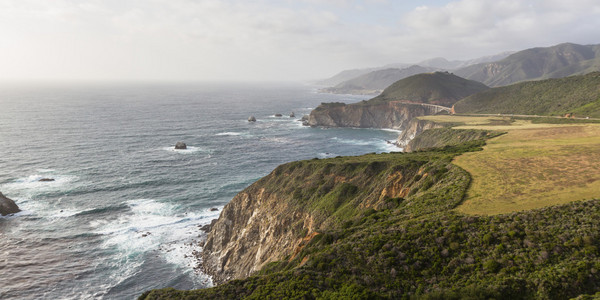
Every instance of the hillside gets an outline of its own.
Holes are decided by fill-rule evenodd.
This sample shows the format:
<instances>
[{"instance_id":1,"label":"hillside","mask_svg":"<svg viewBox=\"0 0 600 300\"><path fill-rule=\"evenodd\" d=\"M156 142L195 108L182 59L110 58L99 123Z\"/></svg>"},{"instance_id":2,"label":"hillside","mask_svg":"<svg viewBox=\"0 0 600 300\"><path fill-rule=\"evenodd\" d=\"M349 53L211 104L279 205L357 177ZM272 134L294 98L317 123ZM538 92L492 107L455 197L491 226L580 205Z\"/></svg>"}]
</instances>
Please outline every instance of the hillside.
<instances>
[{"instance_id":1,"label":"hillside","mask_svg":"<svg viewBox=\"0 0 600 300\"><path fill-rule=\"evenodd\" d=\"M419 67L431 70L422 72L431 72L435 70L453 70L466 67L472 65L498 61L505 58L514 52L503 52L498 54L481 57L469 60L454 60L450 61L444 58L439 57L426 60L413 64L396 63L378 67L359 69L345 70L329 78L320 80L314 82L318 85L327 86L332 89L337 85L344 85L346 81L352 81L358 77L365 75L369 73L389 69L398 69L400 70L409 68L411 66L421 66ZM384 86L376 89L381 90L393 83L393 81L386 85L378 83L377 86ZM359 93L364 94L366 89L364 90L357 90ZM325 92L330 92L335 93L335 90L329 91L325 90ZM401 80L400 76L397 80ZM352 85L352 83L347 84Z\"/></svg>"},{"instance_id":2,"label":"hillside","mask_svg":"<svg viewBox=\"0 0 600 300\"><path fill-rule=\"evenodd\" d=\"M574 76L564 78L520 83L508 86L493 88L466 98L456 103L454 109L456 113L522 114L534 115L563 116L568 113L581 117L600 117L600 72L594 72L586 75Z\"/></svg>"},{"instance_id":3,"label":"hillside","mask_svg":"<svg viewBox=\"0 0 600 300\"><path fill-rule=\"evenodd\" d=\"M436 72L432 73L425 73L412 76L396 82L387 88L378 96L372 99L372 101L406 101L420 103L440 105L449 107L459 100L471 95L488 89L488 87L478 82L465 79L450 73L444 72Z\"/></svg>"},{"instance_id":4,"label":"hillside","mask_svg":"<svg viewBox=\"0 0 600 300\"><path fill-rule=\"evenodd\" d=\"M139 299L185 298L190 299L263 299L268 298L317 299L337 299L353 297L360 299L392 299L407 298L426 299L497 298L524 299L565 299L583 294L594 294L600 290L600 200L592 200L490 217L459 214L452 210L462 202L471 180L468 173L452 164L453 157L465 153L479 153L484 141L475 140L468 143L436 150L403 154L366 155L361 157L302 161L283 165L242 193L228 204L210 233L207 246L221 268L210 272L222 272L241 279L229 281L214 288L194 291L157 290L144 293ZM255 263L253 259L262 258L270 246L283 244L272 237L290 237L284 240L295 241L285 250L253 265L263 267L248 277L229 272L227 268L249 270L245 262ZM215 240L223 234L229 238ZM214 253L216 248L226 251ZM289 214L281 214L280 208Z\"/></svg>"},{"instance_id":5,"label":"hillside","mask_svg":"<svg viewBox=\"0 0 600 300\"><path fill-rule=\"evenodd\" d=\"M422 73L431 72L439 70L435 68L423 67L416 65L414 65L407 68L401 69L392 68L373 71L345 81L332 87L320 89L320 92L342 94L378 94L383 90L395 82L410 76Z\"/></svg>"},{"instance_id":6,"label":"hillside","mask_svg":"<svg viewBox=\"0 0 600 300\"><path fill-rule=\"evenodd\" d=\"M491 87L503 86L523 81L532 80L538 80L585 74L594 71L600 71L600 45L581 45L569 43L565 43L550 47L529 49L517 52L497 62L477 64L453 71L457 75L468 79L482 82Z\"/></svg>"}]
</instances>

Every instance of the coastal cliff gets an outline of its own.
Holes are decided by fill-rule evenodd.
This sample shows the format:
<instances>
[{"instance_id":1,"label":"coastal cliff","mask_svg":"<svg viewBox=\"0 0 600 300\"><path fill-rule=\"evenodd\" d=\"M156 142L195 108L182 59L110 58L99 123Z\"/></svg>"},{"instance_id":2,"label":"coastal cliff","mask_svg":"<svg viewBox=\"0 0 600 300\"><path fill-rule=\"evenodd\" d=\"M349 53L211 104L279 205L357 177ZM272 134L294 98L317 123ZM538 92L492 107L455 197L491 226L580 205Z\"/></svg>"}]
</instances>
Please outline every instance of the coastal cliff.
<instances>
[{"instance_id":1,"label":"coastal cliff","mask_svg":"<svg viewBox=\"0 0 600 300\"><path fill-rule=\"evenodd\" d=\"M443 127L442 124L427 120L422 120L417 118L413 118L408 124L400 134L397 140L396 145L401 148L402 147L404 152L409 152L413 151L414 147L409 142L424 131L430 129Z\"/></svg>"},{"instance_id":2,"label":"coastal cliff","mask_svg":"<svg viewBox=\"0 0 600 300\"><path fill-rule=\"evenodd\" d=\"M335 103L323 103L312 111L306 124L310 126L339 127L376 128L386 128L404 130L407 126L410 120L418 116L431 115L446 111L444 107L399 101L365 101L353 104Z\"/></svg>"},{"instance_id":3,"label":"coastal cliff","mask_svg":"<svg viewBox=\"0 0 600 300\"><path fill-rule=\"evenodd\" d=\"M401 202L414 208L421 208L428 200L416 200L428 192L419 193L419 188L426 180L425 165L446 170L446 161L441 166L431 162L429 158L421 156L411 157L401 153L374 155L294 162L277 167L272 173L258 181L237 195L227 204L209 232L202 255L204 272L213 276L214 283L222 283L229 280L245 278L265 267L271 261L292 261L311 240L323 233L343 227L368 211L387 209L397 206ZM449 205L455 205L463 197L458 195ZM454 167L447 166L455 172L462 172ZM420 209L423 214L428 209Z\"/></svg>"}]
</instances>

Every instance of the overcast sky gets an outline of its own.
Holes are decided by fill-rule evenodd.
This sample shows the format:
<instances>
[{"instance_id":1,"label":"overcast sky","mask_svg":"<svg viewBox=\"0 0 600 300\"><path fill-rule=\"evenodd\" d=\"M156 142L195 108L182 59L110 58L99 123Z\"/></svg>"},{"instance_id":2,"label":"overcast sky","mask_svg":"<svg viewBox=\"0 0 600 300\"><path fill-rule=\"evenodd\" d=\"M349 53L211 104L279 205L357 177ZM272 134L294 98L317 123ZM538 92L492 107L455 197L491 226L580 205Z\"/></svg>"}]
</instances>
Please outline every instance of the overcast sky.
<instances>
[{"instance_id":1,"label":"overcast sky","mask_svg":"<svg viewBox=\"0 0 600 300\"><path fill-rule=\"evenodd\" d=\"M329 77L344 69L371 67L400 62L409 63L436 57L451 59L467 59L509 51L569 42L584 44L600 44L600 0L424 0L420 1L384 0L100 0L0 0L0 79L10 80L44 79L67 80L302 80Z\"/></svg>"}]
</instances>

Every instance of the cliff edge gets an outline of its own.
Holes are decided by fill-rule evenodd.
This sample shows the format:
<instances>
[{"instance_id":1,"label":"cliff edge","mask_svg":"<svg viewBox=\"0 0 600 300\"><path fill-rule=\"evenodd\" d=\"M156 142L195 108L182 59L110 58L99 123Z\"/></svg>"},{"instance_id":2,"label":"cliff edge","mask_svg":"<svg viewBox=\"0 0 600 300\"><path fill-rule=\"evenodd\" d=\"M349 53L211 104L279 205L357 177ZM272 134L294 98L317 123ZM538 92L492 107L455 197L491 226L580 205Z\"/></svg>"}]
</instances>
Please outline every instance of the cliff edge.
<instances>
[{"instance_id":1,"label":"cliff edge","mask_svg":"<svg viewBox=\"0 0 600 300\"><path fill-rule=\"evenodd\" d=\"M431 155L409 155L401 153L386 154L303 161L284 164L234 197L224 208L208 235L202 255L204 272L213 276L214 283L222 283L229 280L245 278L265 267L269 262L293 260L312 239L326 232L344 227L369 211L388 209L403 205L411 210L416 209L420 213L428 213L427 195L436 189L427 174L438 168L467 177L463 171L451 165L448 161L431 160ZM454 207L462 198L462 190L467 188L465 184L461 190L452 185L451 190L461 191L460 195L451 198L443 206ZM426 184L426 189L419 190Z\"/></svg>"},{"instance_id":2,"label":"cliff edge","mask_svg":"<svg viewBox=\"0 0 600 300\"><path fill-rule=\"evenodd\" d=\"M310 126L339 127L374 128L386 128L402 130L407 127L409 121L417 116L432 115L447 111L448 109L443 107L431 105L424 105L417 103L412 103L401 101L365 101L353 104L335 103L323 103L312 111L306 124Z\"/></svg>"}]
</instances>

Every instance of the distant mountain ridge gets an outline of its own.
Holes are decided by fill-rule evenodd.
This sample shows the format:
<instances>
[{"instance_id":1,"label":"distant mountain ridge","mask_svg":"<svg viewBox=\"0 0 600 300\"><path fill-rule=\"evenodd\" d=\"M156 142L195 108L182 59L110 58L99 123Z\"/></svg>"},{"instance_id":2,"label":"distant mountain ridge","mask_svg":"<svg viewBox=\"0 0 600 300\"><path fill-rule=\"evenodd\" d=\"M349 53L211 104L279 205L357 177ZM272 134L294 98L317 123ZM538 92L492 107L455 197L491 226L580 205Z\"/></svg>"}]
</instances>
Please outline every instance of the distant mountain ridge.
<instances>
[{"instance_id":1,"label":"distant mountain ridge","mask_svg":"<svg viewBox=\"0 0 600 300\"><path fill-rule=\"evenodd\" d=\"M393 68L374 71L367 73L341 83L332 87L326 88L319 90L322 92L340 94L378 94L383 90L395 82L416 74L438 71L440 69L429 67L425 67L414 65L407 68L401 69Z\"/></svg>"},{"instance_id":2,"label":"distant mountain ridge","mask_svg":"<svg viewBox=\"0 0 600 300\"><path fill-rule=\"evenodd\" d=\"M462 68L454 71L457 75L468 79L482 82L489 86L494 87L503 86L523 81L536 80L540 80L552 78L559 78L574 75L580 75L596 71L600 71L600 45L581 45L570 43L565 43L550 47L541 47L528 49L517 52L499 61L477 64Z\"/></svg>"},{"instance_id":3,"label":"distant mountain ridge","mask_svg":"<svg viewBox=\"0 0 600 300\"><path fill-rule=\"evenodd\" d=\"M389 64L379 67L360 69L345 70L327 79L319 80L315 82L318 85L332 87L343 84L344 82L352 80L369 73L390 69L404 69L411 68L414 66L419 66L424 68L428 68L431 70L426 72L451 70L464 67L475 64L497 61L505 58L514 52L503 52L495 55L486 56L474 59L461 61L461 60L448 61L447 59L439 57L426 60L414 64L398 63ZM367 85L366 89L376 90L377 89ZM404 78L410 76L410 75L403 77ZM396 80L402 79L401 77Z\"/></svg>"}]
</instances>

